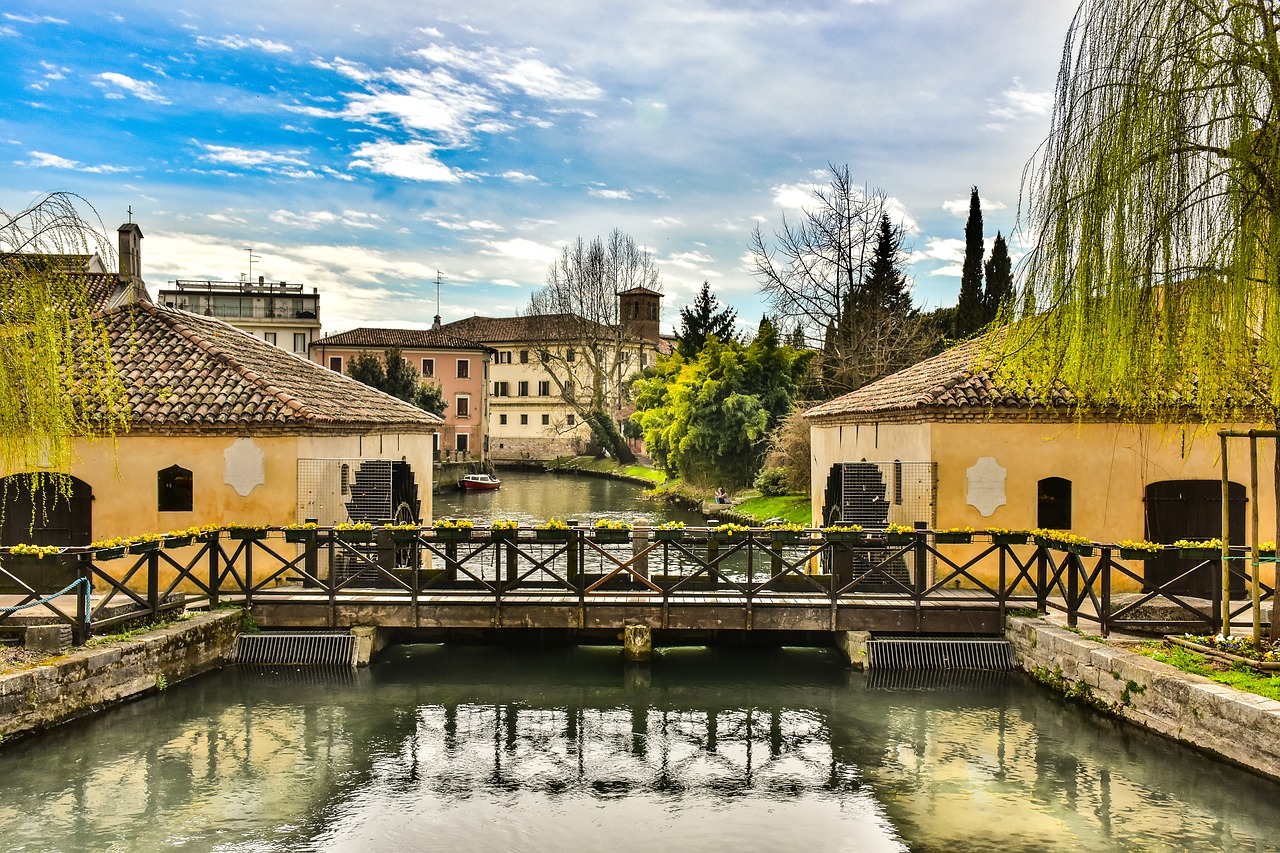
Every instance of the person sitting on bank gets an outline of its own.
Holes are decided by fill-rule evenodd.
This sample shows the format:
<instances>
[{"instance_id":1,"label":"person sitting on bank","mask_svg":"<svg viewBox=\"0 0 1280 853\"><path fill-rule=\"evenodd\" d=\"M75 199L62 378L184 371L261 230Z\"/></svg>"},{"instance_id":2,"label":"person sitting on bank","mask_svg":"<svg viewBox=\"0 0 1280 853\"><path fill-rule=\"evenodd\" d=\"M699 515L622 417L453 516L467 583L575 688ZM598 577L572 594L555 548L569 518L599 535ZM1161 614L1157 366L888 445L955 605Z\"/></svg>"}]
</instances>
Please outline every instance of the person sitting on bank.
<instances>
[{"instance_id":1,"label":"person sitting on bank","mask_svg":"<svg viewBox=\"0 0 1280 853\"><path fill-rule=\"evenodd\" d=\"M715 503L720 504L727 504L728 502L727 494L722 487L718 487L715 494Z\"/></svg>"}]
</instances>

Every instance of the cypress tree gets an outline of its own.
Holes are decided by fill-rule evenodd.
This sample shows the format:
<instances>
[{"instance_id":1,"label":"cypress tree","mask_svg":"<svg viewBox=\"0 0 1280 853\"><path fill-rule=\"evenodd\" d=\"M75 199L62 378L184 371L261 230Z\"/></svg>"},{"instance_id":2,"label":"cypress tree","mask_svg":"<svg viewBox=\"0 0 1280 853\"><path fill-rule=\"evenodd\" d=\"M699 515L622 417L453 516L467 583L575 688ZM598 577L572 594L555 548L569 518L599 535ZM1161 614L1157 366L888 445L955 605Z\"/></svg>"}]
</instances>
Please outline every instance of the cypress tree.
<instances>
[{"instance_id":1,"label":"cypress tree","mask_svg":"<svg viewBox=\"0 0 1280 853\"><path fill-rule=\"evenodd\" d=\"M733 337L733 330L736 319L736 310L722 305L710 290L708 281L704 281L701 289L693 305L681 308L681 330L677 337L677 350L683 358L690 359L696 357L706 341L707 337L713 335L723 342L727 341Z\"/></svg>"},{"instance_id":2,"label":"cypress tree","mask_svg":"<svg viewBox=\"0 0 1280 853\"><path fill-rule=\"evenodd\" d=\"M984 298L984 312L986 323L994 322L1002 313L1009 314L1013 296L1013 280L1010 260L1007 245L1002 235L999 231L994 242L992 255L985 265L986 287Z\"/></svg>"},{"instance_id":3,"label":"cypress tree","mask_svg":"<svg viewBox=\"0 0 1280 853\"><path fill-rule=\"evenodd\" d=\"M968 338L983 328L985 324L983 281L983 226L978 189L974 185L971 192L969 215L965 228L965 249L960 290L957 304L955 338L960 339Z\"/></svg>"}]
</instances>

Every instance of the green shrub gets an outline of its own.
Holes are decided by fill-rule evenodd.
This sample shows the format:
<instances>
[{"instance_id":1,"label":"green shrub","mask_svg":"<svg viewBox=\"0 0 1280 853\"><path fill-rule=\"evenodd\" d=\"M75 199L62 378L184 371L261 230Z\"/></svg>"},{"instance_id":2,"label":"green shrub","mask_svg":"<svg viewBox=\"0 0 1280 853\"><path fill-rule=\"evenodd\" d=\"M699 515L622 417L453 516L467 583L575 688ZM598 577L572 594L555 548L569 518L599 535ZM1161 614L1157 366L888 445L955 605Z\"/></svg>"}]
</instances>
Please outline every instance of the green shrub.
<instances>
[{"instance_id":1,"label":"green shrub","mask_svg":"<svg viewBox=\"0 0 1280 853\"><path fill-rule=\"evenodd\" d=\"M787 473L785 469L780 467L765 467L757 475L754 482L754 486L763 496L781 496L787 494Z\"/></svg>"}]
</instances>

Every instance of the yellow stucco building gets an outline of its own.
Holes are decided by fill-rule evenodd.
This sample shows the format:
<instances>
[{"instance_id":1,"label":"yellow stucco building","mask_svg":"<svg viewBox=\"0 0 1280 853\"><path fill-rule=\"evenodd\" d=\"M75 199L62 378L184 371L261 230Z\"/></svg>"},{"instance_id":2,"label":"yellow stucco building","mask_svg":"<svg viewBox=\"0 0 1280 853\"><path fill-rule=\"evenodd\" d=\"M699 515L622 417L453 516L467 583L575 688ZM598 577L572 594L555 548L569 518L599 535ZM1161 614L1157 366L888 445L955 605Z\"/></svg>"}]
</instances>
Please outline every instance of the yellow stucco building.
<instances>
[{"instance_id":1,"label":"yellow stucco building","mask_svg":"<svg viewBox=\"0 0 1280 853\"><path fill-rule=\"evenodd\" d=\"M1049 407L997 389L986 372L977 368L978 345L970 342L805 412L810 424L813 522L816 526L842 520L878 527L889 522L935 528L1067 529L1101 543L1146 539L1162 543L1218 537L1221 529L1221 458L1217 433L1222 426L1243 430L1255 425L1165 425L1104 416L1076 417L1066 391ZM1259 442L1260 481L1257 498L1247 494L1250 477L1248 441L1229 442L1231 540L1245 543L1248 500L1257 499L1264 539L1275 538L1274 441ZM1168 575L1179 568L1171 552L1147 570ZM957 545L958 557L972 550Z\"/></svg>"}]
</instances>

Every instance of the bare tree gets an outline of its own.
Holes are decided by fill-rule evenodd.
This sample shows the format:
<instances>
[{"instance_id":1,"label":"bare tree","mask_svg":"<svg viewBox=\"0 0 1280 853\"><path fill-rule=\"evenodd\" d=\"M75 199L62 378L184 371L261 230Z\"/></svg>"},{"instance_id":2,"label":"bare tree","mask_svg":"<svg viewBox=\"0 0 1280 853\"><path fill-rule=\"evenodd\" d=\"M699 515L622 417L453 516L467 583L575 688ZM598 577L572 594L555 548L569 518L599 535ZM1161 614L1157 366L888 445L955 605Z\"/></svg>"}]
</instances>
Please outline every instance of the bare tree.
<instances>
[{"instance_id":1,"label":"bare tree","mask_svg":"<svg viewBox=\"0 0 1280 853\"><path fill-rule=\"evenodd\" d=\"M536 331L544 344L538 355L561 399L589 426L596 440L620 462L634 462L634 457L616 421L624 407L626 380L640 368L637 343L627 335L618 310L618 294L637 287L660 291L659 273L650 252L637 245L633 238L615 229L607 238L586 242L580 237L563 249L548 271L546 286L532 295L527 316L537 319Z\"/></svg>"},{"instance_id":2,"label":"bare tree","mask_svg":"<svg viewBox=\"0 0 1280 853\"><path fill-rule=\"evenodd\" d=\"M847 166L830 165L828 186L813 189L813 203L796 223L785 218L769 243L758 226L752 236L754 272L761 284L761 290L781 328L799 329L806 343L822 351L814 363L810 393L819 399L841 394L915 362L925 355L937 338L930 325L924 323L910 301L908 280L899 267L903 246L903 228L892 223L889 199L883 191L863 189L853 184Z\"/></svg>"}]
</instances>

